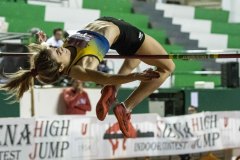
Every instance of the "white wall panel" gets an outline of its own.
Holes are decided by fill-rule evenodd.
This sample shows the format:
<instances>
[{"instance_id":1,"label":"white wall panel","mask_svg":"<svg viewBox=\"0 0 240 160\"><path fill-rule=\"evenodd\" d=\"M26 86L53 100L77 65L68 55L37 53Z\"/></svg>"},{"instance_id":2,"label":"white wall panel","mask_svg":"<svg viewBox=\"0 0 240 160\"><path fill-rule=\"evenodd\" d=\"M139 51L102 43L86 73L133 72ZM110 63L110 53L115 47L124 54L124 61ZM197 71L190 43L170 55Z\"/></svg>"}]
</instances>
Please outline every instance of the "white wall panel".
<instances>
[{"instance_id":1,"label":"white wall panel","mask_svg":"<svg viewBox=\"0 0 240 160\"><path fill-rule=\"evenodd\" d=\"M229 22L238 23L240 22L240 12L239 7L240 9L240 0L222 0L222 9L225 10L226 10L230 12L229 15Z\"/></svg>"},{"instance_id":2,"label":"white wall panel","mask_svg":"<svg viewBox=\"0 0 240 160\"><path fill-rule=\"evenodd\" d=\"M199 41L199 46L202 47L206 47L208 49L214 50L223 49L227 49L228 40L228 36L227 35L213 34L194 33L190 33L190 39L194 39Z\"/></svg>"},{"instance_id":3,"label":"white wall panel","mask_svg":"<svg viewBox=\"0 0 240 160\"><path fill-rule=\"evenodd\" d=\"M183 18L174 17L173 20L173 24L176 24L181 25L181 31L186 32L191 32L189 33L193 32L206 33L210 33L211 31L211 26L212 22L208 20L199 20L195 19Z\"/></svg>"},{"instance_id":4,"label":"white wall panel","mask_svg":"<svg viewBox=\"0 0 240 160\"><path fill-rule=\"evenodd\" d=\"M83 9L76 9L70 8L56 7L48 6L46 7L45 16L45 20L47 21L64 22L65 26L65 29L70 30L80 29L87 24L95 20L100 17L100 12L99 10Z\"/></svg>"},{"instance_id":5,"label":"white wall panel","mask_svg":"<svg viewBox=\"0 0 240 160\"><path fill-rule=\"evenodd\" d=\"M155 9L156 8L158 10L164 10L164 16L169 17L176 17L185 18L189 18L193 19L194 17L195 12L195 8L190 6L184 6L168 4L160 3L156 3Z\"/></svg>"}]
</instances>

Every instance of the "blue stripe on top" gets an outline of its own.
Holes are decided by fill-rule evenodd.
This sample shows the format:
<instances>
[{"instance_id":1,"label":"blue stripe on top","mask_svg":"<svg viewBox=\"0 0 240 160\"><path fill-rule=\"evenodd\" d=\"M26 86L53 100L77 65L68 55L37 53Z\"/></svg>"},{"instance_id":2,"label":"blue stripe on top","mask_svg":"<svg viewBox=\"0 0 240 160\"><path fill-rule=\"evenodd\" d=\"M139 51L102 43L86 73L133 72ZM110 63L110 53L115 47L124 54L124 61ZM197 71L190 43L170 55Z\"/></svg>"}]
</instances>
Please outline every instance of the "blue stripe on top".
<instances>
[{"instance_id":1,"label":"blue stripe on top","mask_svg":"<svg viewBox=\"0 0 240 160\"><path fill-rule=\"evenodd\" d=\"M77 31L82 34L88 33L87 34L94 36L94 39L98 46L99 45L100 45L99 48L100 46L102 51L100 52L104 53L105 56L106 54L110 48L109 41L102 35L96 32L87 30L79 30L81 31Z\"/></svg>"}]
</instances>

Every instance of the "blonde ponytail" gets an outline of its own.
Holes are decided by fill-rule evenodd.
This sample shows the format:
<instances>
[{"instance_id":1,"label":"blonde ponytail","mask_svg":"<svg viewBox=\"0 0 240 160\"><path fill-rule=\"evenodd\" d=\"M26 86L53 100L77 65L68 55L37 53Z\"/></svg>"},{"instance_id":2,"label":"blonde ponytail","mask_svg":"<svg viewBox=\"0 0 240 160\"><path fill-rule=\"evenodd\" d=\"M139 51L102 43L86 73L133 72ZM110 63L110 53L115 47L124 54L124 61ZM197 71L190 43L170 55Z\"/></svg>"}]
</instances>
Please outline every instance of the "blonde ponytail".
<instances>
[{"instance_id":1,"label":"blonde ponytail","mask_svg":"<svg viewBox=\"0 0 240 160\"><path fill-rule=\"evenodd\" d=\"M3 85L1 88L7 91L11 96L8 98L15 96L16 100L19 101L22 97L24 93L25 92L29 90L29 88L33 86L33 80L34 76L31 70L21 70L13 74L8 75L7 77L10 78L9 82Z\"/></svg>"},{"instance_id":2,"label":"blonde ponytail","mask_svg":"<svg viewBox=\"0 0 240 160\"><path fill-rule=\"evenodd\" d=\"M12 95L10 97L16 96L15 97L17 101L19 101L25 92L30 89L33 85L33 80L35 76L38 81L39 81L45 84L49 84L54 82L59 79L62 74L62 73L58 72L61 65L61 63L57 62L52 56L51 50L45 45L34 44L30 44L28 47L30 52L37 52L30 59L31 66L32 70L21 70L15 73L8 75L9 81L0 88L3 89L7 91L7 92Z\"/></svg>"}]
</instances>

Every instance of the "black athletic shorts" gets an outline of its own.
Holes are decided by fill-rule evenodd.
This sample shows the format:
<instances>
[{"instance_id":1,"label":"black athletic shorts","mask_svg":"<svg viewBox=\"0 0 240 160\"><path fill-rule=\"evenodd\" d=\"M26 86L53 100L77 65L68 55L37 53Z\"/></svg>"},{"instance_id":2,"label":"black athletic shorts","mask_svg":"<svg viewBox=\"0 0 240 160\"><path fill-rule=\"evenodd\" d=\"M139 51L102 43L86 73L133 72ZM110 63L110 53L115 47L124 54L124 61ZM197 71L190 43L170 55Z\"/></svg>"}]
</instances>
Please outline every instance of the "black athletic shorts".
<instances>
[{"instance_id":1,"label":"black athletic shorts","mask_svg":"<svg viewBox=\"0 0 240 160\"><path fill-rule=\"evenodd\" d=\"M96 20L111 22L117 26L118 26L119 30L120 30L120 34L117 40L110 48L115 50L121 55L134 55L141 46L144 41L145 37L145 34L141 30L130 24L122 20L117 19L112 17L102 17Z\"/></svg>"}]
</instances>

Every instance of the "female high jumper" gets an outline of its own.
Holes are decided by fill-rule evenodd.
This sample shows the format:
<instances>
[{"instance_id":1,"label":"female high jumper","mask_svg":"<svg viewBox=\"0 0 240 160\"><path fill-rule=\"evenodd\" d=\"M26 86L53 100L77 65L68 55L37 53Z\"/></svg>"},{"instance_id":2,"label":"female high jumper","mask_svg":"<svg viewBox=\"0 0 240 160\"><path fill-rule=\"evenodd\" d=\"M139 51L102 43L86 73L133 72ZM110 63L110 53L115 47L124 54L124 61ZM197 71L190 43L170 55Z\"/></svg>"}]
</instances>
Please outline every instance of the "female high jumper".
<instances>
[{"instance_id":1,"label":"female high jumper","mask_svg":"<svg viewBox=\"0 0 240 160\"><path fill-rule=\"evenodd\" d=\"M52 83L59 79L60 76L67 75L74 79L78 79L84 81L92 81L97 83L106 85L102 90L102 94L96 108L96 113L99 120L104 120L111 106L115 101L117 91L121 84L131 82L137 80L141 81L140 85L133 92L125 101L115 105L113 110L119 124L121 130L125 137L132 137L132 126L130 120L130 116L132 109L153 92L165 81L174 70L175 66L172 60L168 59L125 59L123 64L117 75L112 75L96 71L97 66L103 59L110 48L115 50L121 55L127 56L136 55L152 55L167 54L163 47L154 39L137 28L130 24L124 21L110 17L102 17L87 25L84 29L69 37L61 48L48 48L43 45L29 45L30 49L39 51L31 59L31 70L21 70L11 76L9 82L2 87L15 96L19 100L23 95L32 85L32 80L34 77L40 81L47 84ZM140 63L141 61L149 65L156 67L156 70L149 69L141 73L131 73ZM43 42L46 38L42 31L39 35L39 42Z\"/></svg>"}]
</instances>

